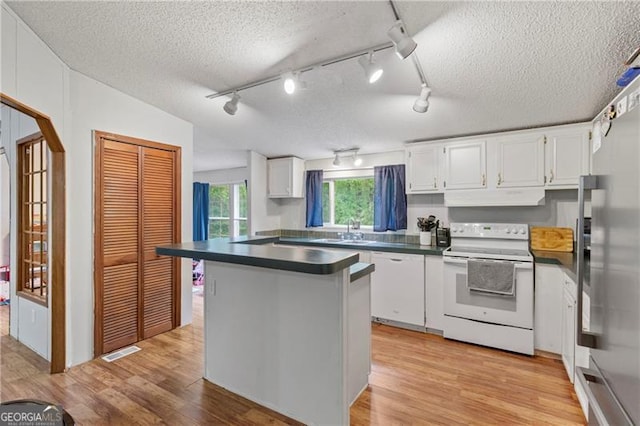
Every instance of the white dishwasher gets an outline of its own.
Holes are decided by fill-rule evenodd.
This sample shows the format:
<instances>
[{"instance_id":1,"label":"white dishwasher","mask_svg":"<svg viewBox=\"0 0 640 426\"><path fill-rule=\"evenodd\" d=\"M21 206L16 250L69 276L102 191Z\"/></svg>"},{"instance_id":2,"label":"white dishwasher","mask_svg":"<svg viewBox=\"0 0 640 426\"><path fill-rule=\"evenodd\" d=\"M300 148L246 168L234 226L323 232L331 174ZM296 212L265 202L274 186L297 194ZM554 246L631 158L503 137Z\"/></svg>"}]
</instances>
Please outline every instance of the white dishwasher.
<instances>
[{"instance_id":1,"label":"white dishwasher","mask_svg":"<svg viewBox=\"0 0 640 426\"><path fill-rule=\"evenodd\" d=\"M391 324L412 329L420 328L424 332L425 322L425 271L423 255L377 252L373 252L371 256L371 263L375 263L375 271L371 276L371 313L374 321Z\"/></svg>"}]
</instances>

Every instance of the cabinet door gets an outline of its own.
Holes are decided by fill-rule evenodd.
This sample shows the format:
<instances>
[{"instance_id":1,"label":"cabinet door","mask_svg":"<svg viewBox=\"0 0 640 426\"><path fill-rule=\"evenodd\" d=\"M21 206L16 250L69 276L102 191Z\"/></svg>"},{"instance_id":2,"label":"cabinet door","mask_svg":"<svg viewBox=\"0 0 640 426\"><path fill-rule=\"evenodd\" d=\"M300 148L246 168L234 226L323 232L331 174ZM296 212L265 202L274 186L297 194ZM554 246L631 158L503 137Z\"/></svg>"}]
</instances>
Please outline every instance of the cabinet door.
<instances>
[{"instance_id":1,"label":"cabinet door","mask_svg":"<svg viewBox=\"0 0 640 426\"><path fill-rule=\"evenodd\" d=\"M534 323L534 345L536 349L554 353L560 354L562 350L562 334L558 324L562 324L563 286L563 273L558 266L540 264L535 266Z\"/></svg>"},{"instance_id":2,"label":"cabinet door","mask_svg":"<svg viewBox=\"0 0 640 426\"><path fill-rule=\"evenodd\" d=\"M179 281L176 271L177 263L175 258L164 256L158 256L155 252L155 246L170 245L179 239L175 223L177 195L175 185L170 185L174 180L176 164L175 156L173 152L143 147L142 198L143 213L142 218L143 239L142 274L143 278L142 293L143 306L142 317L142 338L145 339L170 330L175 327L174 320L175 304L174 283Z\"/></svg>"},{"instance_id":3,"label":"cabinet door","mask_svg":"<svg viewBox=\"0 0 640 426\"><path fill-rule=\"evenodd\" d=\"M441 256L425 256L425 295L426 317L426 327L431 329L443 331L444 327L444 316L443 271L443 260Z\"/></svg>"},{"instance_id":4,"label":"cabinet door","mask_svg":"<svg viewBox=\"0 0 640 426\"><path fill-rule=\"evenodd\" d=\"M536 134L515 136L496 140L497 161L497 169L496 183L497 187L532 187L544 185L544 136L537 133Z\"/></svg>"},{"instance_id":5,"label":"cabinet door","mask_svg":"<svg viewBox=\"0 0 640 426\"><path fill-rule=\"evenodd\" d=\"M445 148L445 178L444 187L446 190L453 189L463 189L486 188L486 140L448 144Z\"/></svg>"},{"instance_id":6,"label":"cabinet door","mask_svg":"<svg viewBox=\"0 0 640 426\"><path fill-rule=\"evenodd\" d=\"M581 127L574 129L567 129L550 132L547 133L546 154L545 168L547 187L570 186L577 187L580 175L584 174L588 174L589 164L589 145L588 130Z\"/></svg>"},{"instance_id":7,"label":"cabinet door","mask_svg":"<svg viewBox=\"0 0 640 426\"><path fill-rule=\"evenodd\" d=\"M442 150L442 145L429 145L409 148L407 151L407 167L408 179L407 194L437 192L441 189L441 181L439 178L439 161Z\"/></svg>"},{"instance_id":8,"label":"cabinet door","mask_svg":"<svg viewBox=\"0 0 640 426\"><path fill-rule=\"evenodd\" d=\"M373 252L370 260L375 264L375 271L372 275L371 282L371 316L423 327L425 326L424 266L424 256Z\"/></svg>"},{"instance_id":9,"label":"cabinet door","mask_svg":"<svg viewBox=\"0 0 640 426\"><path fill-rule=\"evenodd\" d=\"M275 159L273 160L268 160L268 193L269 197L274 198L290 197L292 193L292 162L287 159Z\"/></svg>"},{"instance_id":10,"label":"cabinet door","mask_svg":"<svg viewBox=\"0 0 640 426\"><path fill-rule=\"evenodd\" d=\"M575 354L575 301L568 291L564 290L564 301L562 313L562 360L570 380L572 384L574 380Z\"/></svg>"}]
</instances>

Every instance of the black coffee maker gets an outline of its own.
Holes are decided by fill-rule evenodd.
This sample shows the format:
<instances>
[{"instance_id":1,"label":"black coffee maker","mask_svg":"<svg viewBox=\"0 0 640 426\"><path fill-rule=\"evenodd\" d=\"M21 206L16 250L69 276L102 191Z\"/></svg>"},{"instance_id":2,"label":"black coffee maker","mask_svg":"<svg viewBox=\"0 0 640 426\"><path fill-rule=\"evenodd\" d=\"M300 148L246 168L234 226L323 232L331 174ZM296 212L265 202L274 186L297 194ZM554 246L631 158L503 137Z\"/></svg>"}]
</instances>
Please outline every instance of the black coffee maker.
<instances>
[{"instance_id":1,"label":"black coffee maker","mask_svg":"<svg viewBox=\"0 0 640 426\"><path fill-rule=\"evenodd\" d=\"M450 229L448 228L437 228L436 231L436 243L437 247L449 247L450 245Z\"/></svg>"}]
</instances>

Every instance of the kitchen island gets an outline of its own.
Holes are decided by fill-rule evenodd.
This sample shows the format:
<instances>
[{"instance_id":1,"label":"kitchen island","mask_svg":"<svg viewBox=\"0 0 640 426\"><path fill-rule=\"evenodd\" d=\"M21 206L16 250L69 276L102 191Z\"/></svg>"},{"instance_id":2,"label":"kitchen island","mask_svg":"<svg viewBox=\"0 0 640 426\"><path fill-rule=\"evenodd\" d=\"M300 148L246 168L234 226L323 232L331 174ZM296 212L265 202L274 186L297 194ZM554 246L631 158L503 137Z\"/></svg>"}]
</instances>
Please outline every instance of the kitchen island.
<instances>
[{"instance_id":1,"label":"kitchen island","mask_svg":"<svg viewBox=\"0 0 640 426\"><path fill-rule=\"evenodd\" d=\"M205 379L260 404L307 424L348 424L350 405L367 386L370 369L370 274L375 266L358 262L357 253L338 253L322 250L273 246L274 238L264 237L217 239L156 248L157 254L205 260L205 294L204 301Z\"/></svg>"}]
</instances>

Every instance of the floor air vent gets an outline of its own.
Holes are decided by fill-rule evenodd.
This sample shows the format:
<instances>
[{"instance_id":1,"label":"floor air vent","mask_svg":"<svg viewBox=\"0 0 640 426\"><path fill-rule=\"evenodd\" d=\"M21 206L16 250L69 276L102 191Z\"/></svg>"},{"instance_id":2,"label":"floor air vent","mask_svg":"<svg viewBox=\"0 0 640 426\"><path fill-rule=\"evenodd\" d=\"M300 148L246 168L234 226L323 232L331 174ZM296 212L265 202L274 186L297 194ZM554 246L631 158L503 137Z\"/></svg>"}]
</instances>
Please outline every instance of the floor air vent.
<instances>
[{"instance_id":1,"label":"floor air vent","mask_svg":"<svg viewBox=\"0 0 640 426\"><path fill-rule=\"evenodd\" d=\"M141 350L139 347L135 346L129 346L131 347L124 348L120 350L116 351L102 357L103 360L107 362L111 362L124 357L131 354Z\"/></svg>"}]
</instances>

